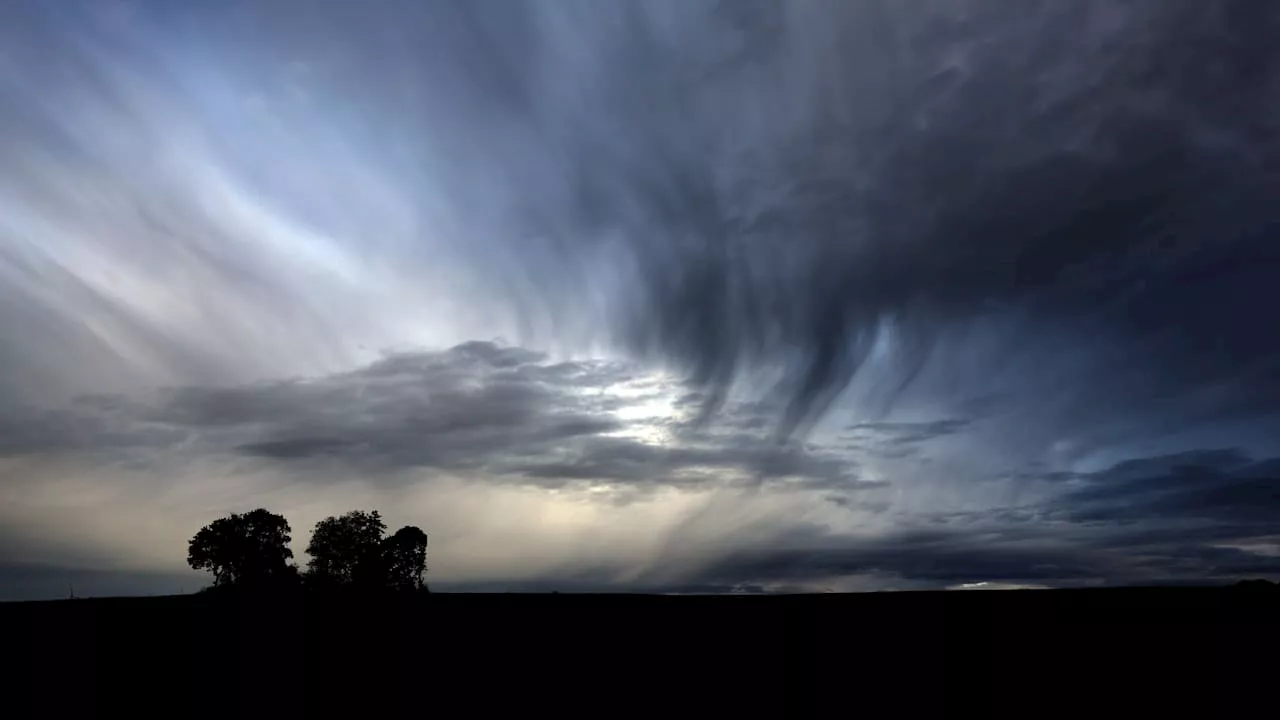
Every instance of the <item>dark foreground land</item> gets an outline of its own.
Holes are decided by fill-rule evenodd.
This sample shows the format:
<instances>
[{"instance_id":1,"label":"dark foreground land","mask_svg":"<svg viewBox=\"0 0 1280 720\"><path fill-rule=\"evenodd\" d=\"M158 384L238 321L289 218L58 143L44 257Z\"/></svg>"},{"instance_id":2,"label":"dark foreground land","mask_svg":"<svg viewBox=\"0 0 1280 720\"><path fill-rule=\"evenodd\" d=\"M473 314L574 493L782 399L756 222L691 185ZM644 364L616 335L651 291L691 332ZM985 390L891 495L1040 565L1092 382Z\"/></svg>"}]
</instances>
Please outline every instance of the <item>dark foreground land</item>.
<instances>
[{"instance_id":1,"label":"dark foreground land","mask_svg":"<svg viewBox=\"0 0 1280 720\"><path fill-rule=\"evenodd\" d=\"M417 600L365 600L306 597L158 597L0 604L0 641L9 664L0 717L94 717L123 710L126 716L317 717L556 715L695 717L853 715L887 712L906 717L946 714L1099 715L1163 712L1274 712L1275 700L1253 704L1280 676L1280 592L1273 588L1184 588L789 596L430 595Z\"/></svg>"}]
</instances>

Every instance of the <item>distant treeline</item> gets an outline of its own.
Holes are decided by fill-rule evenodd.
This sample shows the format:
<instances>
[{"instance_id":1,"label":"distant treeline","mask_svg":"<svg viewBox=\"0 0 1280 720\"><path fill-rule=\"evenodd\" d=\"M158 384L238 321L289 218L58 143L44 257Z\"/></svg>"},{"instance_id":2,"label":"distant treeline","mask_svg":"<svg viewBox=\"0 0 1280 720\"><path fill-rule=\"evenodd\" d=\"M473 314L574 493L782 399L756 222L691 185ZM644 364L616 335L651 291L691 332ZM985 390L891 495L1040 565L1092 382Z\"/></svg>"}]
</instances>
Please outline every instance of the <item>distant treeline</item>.
<instances>
[{"instance_id":1,"label":"distant treeline","mask_svg":"<svg viewBox=\"0 0 1280 720\"><path fill-rule=\"evenodd\" d=\"M389 536L378 511L352 511L339 516L325 518L316 524L306 551L310 557L305 570L300 570L292 561L290 526L284 517L261 508L221 518L200 529L189 542L188 563L193 569L209 571L213 577L212 589L277 590L296 588L329 591L378 591L425 592L427 535L417 526L404 526Z\"/></svg>"}]
</instances>

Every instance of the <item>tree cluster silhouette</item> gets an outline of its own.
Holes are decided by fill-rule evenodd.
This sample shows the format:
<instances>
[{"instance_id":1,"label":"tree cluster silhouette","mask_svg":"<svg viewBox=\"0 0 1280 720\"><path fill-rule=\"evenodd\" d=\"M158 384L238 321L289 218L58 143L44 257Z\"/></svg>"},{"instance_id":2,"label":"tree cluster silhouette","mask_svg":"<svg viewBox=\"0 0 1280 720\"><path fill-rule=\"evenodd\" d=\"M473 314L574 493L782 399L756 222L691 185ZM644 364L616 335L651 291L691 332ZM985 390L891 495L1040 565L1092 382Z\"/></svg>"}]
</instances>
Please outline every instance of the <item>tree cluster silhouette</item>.
<instances>
[{"instance_id":1,"label":"tree cluster silhouette","mask_svg":"<svg viewBox=\"0 0 1280 720\"><path fill-rule=\"evenodd\" d=\"M404 526L388 537L379 512L357 510L326 518L317 523L306 551L310 558L303 573L291 561L291 527L285 518L260 508L243 514L233 513L202 528L189 540L188 563L193 569L209 571L213 576L213 590L279 590L302 588L326 592L425 592L427 534L418 527Z\"/></svg>"}]
</instances>

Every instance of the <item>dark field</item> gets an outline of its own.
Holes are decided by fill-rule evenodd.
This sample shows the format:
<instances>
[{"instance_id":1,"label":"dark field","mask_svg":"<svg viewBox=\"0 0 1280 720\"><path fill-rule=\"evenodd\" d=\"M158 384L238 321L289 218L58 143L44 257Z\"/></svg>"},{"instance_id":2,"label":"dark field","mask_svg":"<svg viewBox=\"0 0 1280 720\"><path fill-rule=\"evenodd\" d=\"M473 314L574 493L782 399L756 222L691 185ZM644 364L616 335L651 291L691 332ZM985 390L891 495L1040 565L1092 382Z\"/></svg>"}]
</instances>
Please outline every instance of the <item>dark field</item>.
<instances>
[{"instance_id":1,"label":"dark field","mask_svg":"<svg viewBox=\"0 0 1280 720\"><path fill-rule=\"evenodd\" d=\"M575 709L612 716L642 709L676 717L737 712L787 716L888 711L907 716L996 711L1047 715L1067 709L1147 712L1159 708L1223 712L1270 686L1279 669L1280 591L1230 588L1014 591L795 596L432 595L419 601L356 602L299 598L218 599L199 596L78 600L0 604L0 627L12 666L7 699L32 703L14 717L93 716L124 707L139 715L248 717L428 715L556 714Z\"/></svg>"}]
</instances>

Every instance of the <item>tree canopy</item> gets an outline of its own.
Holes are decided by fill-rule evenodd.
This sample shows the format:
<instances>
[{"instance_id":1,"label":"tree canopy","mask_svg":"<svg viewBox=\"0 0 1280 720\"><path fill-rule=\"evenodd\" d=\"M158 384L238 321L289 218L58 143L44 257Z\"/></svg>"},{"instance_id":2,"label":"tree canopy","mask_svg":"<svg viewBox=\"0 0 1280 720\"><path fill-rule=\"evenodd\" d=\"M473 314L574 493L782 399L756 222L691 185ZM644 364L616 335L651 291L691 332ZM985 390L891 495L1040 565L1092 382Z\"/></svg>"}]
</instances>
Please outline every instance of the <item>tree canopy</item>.
<instances>
[{"instance_id":1,"label":"tree canopy","mask_svg":"<svg viewBox=\"0 0 1280 720\"><path fill-rule=\"evenodd\" d=\"M383 541L383 563L388 587L399 590L417 590L423 587L422 577L426 569L426 553L428 542L427 534L416 526L404 526Z\"/></svg>"},{"instance_id":2,"label":"tree canopy","mask_svg":"<svg viewBox=\"0 0 1280 720\"><path fill-rule=\"evenodd\" d=\"M311 557L308 563L308 577L314 584L322 586L365 587L382 584L381 547L385 526L378 511L367 512L354 510L340 516L325 518L316 524L307 552Z\"/></svg>"},{"instance_id":3,"label":"tree canopy","mask_svg":"<svg viewBox=\"0 0 1280 720\"><path fill-rule=\"evenodd\" d=\"M385 536L386 526L378 511L354 510L341 515L325 518L316 524L307 548L309 559L304 579L310 588L325 590L379 590L418 591L425 589L427 534L415 525L402 527L389 537ZM294 556L290 548L290 527L284 517L260 509L242 514L231 514L201 529L189 542L188 563L195 569L210 571L214 577L214 587L280 585L280 580L298 580L298 568L287 561Z\"/></svg>"},{"instance_id":4,"label":"tree canopy","mask_svg":"<svg viewBox=\"0 0 1280 720\"><path fill-rule=\"evenodd\" d=\"M296 575L296 568L287 561L294 556L289 546L291 529L285 518L260 508L243 514L232 514L214 521L197 532L189 542L188 564L194 569L212 572L215 587L231 585L258 585L282 580Z\"/></svg>"}]
</instances>

